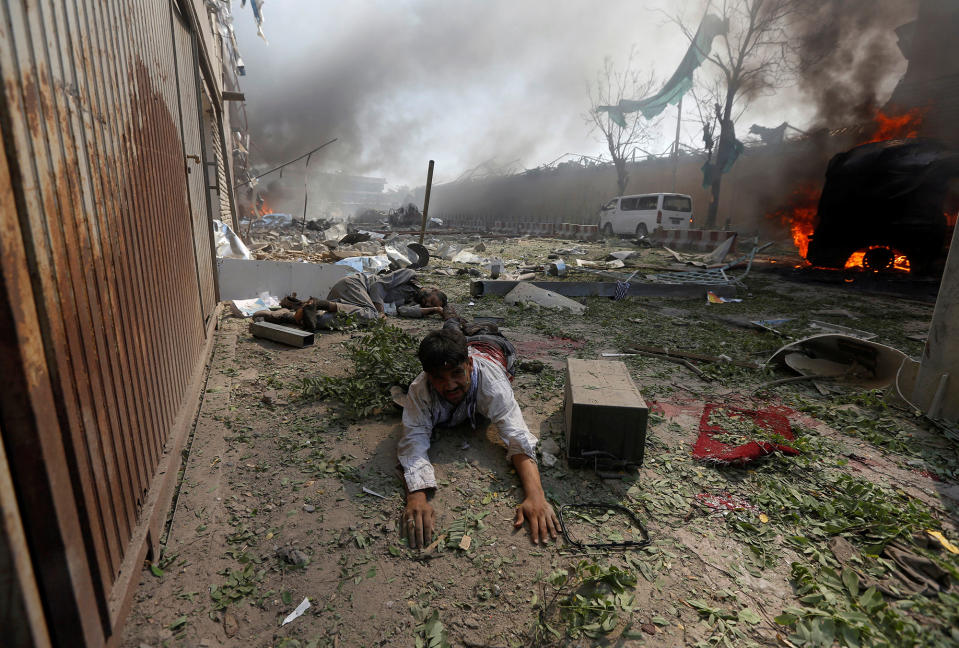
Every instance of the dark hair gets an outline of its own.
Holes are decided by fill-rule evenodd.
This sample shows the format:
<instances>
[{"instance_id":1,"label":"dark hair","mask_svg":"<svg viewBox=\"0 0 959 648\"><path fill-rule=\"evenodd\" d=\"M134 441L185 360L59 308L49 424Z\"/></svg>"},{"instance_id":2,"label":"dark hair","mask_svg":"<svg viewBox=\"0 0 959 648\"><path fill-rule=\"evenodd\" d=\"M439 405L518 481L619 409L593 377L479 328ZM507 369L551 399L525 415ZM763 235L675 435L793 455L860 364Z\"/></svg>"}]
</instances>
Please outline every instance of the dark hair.
<instances>
[{"instance_id":1,"label":"dark hair","mask_svg":"<svg viewBox=\"0 0 959 648\"><path fill-rule=\"evenodd\" d=\"M425 372L430 372L435 370L454 367L467 361L468 356L465 336L460 331L449 328L444 328L427 334L419 345L418 356Z\"/></svg>"},{"instance_id":2,"label":"dark hair","mask_svg":"<svg viewBox=\"0 0 959 648\"><path fill-rule=\"evenodd\" d=\"M435 293L440 298L443 309L447 306L448 302L447 296L437 288L433 287L428 288L421 288L416 296L416 301L422 306L424 300Z\"/></svg>"}]
</instances>

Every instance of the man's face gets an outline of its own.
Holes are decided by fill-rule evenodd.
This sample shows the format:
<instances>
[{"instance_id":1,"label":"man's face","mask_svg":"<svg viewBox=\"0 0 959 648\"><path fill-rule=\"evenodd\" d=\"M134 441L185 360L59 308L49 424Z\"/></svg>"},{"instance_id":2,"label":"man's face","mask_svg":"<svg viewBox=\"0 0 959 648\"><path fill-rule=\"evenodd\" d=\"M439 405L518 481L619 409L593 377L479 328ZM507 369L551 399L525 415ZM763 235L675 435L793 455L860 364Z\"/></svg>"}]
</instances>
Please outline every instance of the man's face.
<instances>
[{"instance_id":1,"label":"man's face","mask_svg":"<svg viewBox=\"0 0 959 648\"><path fill-rule=\"evenodd\" d=\"M461 364L450 368L438 369L426 374L430 384L436 392L453 405L458 405L465 397L469 390L472 367L472 360L471 358Z\"/></svg>"}]
</instances>

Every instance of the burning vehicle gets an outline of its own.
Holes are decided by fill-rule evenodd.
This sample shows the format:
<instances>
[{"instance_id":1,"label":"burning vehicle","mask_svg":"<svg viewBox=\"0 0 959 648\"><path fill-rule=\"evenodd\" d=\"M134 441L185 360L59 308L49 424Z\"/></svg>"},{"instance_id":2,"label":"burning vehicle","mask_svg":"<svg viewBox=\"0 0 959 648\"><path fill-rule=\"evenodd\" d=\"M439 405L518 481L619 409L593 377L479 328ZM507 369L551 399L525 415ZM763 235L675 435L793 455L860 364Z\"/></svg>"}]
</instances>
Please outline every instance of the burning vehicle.
<instances>
[{"instance_id":1,"label":"burning vehicle","mask_svg":"<svg viewBox=\"0 0 959 648\"><path fill-rule=\"evenodd\" d=\"M867 143L833 156L827 168L825 184L818 204L817 223L809 241L806 259L814 266L833 268L863 267L874 271L896 270L929 273L943 254L948 227L946 207L950 193L950 180L959 177L959 153L935 141L926 139L893 139Z\"/></svg>"}]
</instances>

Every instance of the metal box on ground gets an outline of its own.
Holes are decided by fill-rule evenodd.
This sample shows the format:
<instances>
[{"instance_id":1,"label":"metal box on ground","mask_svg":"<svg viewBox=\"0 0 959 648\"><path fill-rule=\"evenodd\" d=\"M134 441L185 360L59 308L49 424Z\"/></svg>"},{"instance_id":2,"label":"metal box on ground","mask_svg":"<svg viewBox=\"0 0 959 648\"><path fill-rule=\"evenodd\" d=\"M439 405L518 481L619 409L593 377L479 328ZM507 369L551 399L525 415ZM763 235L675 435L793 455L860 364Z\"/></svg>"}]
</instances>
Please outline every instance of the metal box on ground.
<instances>
[{"instance_id":1,"label":"metal box on ground","mask_svg":"<svg viewBox=\"0 0 959 648\"><path fill-rule=\"evenodd\" d=\"M298 347L304 347L314 344L314 334L303 330L266 322L255 322L250 325L250 330L253 336L270 340L291 346Z\"/></svg>"},{"instance_id":2,"label":"metal box on ground","mask_svg":"<svg viewBox=\"0 0 959 648\"><path fill-rule=\"evenodd\" d=\"M608 466L612 464L641 465L643 460L648 416L648 407L629 375L626 365L619 361L605 361L568 358L565 407L567 454L571 464L593 463L593 457L599 457L599 464Z\"/></svg>"}]
</instances>

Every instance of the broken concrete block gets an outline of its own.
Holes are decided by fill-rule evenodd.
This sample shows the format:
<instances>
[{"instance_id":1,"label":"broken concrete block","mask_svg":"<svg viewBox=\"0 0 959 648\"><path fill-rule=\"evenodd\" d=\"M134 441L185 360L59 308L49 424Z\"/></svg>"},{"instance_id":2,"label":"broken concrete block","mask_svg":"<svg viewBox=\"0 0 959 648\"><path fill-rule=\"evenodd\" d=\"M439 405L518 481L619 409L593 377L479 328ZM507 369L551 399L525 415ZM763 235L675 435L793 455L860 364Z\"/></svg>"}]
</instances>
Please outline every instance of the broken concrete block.
<instances>
[{"instance_id":1,"label":"broken concrete block","mask_svg":"<svg viewBox=\"0 0 959 648\"><path fill-rule=\"evenodd\" d=\"M461 250L452 257L451 261L456 263L479 264L484 263L485 259L467 250Z\"/></svg>"},{"instance_id":2,"label":"broken concrete block","mask_svg":"<svg viewBox=\"0 0 959 648\"><path fill-rule=\"evenodd\" d=\"M250 331L254 337L263 338L291 346L298 347L305 347L313 344L314 340L314 334L309 332L280 325L264 322L253 322L250 327Z\"/></svg>"},{"instance_id":3,"label":"broken concrete block","mask_svg":"<svg viewBox=\"0 0 959 648\"><path fill-rule=\"evenodd\" d=\"M534 304L542 307L566 311L580 315L584 313L586 308L584 305L551 291L540 288L525 282L519 282L504 298L505 304L512 305L522 304L526 305Z\"/></svg>"},{"instance_id":4,"label":"broken concrete block","mask_svg":"<svg viewBox=\"0 0 959 648\"><path fill-rule=\"evenodd\" d=\"M561 258L548 264L546 274L552 276L565 277L568 273L566 264Z\"/></svg>"},{"instance_id":5,"label":"broken concrete block","mask_svg":"<svg viewBox=\"0 0 959 648\"><path fill-rule=\"evenodd\" d=\"M616 460L632 465L642 465L649 409L632 380L624 363L619 361L602 361L568 358L565 405L567 456L573 462L592 463L594 459L589 453L598 453L599 465Z\"/></svg>"}]
</instances>

